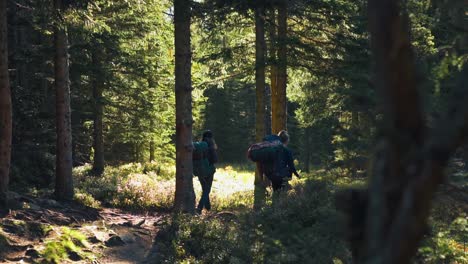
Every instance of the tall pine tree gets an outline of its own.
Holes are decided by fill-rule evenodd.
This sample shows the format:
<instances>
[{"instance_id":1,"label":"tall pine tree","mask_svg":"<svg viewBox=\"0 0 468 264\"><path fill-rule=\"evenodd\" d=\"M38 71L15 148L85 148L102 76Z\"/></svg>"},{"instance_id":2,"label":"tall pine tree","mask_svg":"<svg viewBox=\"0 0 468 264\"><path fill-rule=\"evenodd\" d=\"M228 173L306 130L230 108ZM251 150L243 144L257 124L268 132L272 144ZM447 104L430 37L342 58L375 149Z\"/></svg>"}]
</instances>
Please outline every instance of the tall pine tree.
<instances>
[{"instance_id":1,"label":"tall pine tree","mask_svg":"<svg viewBox=\"0 0 468 264\"><path fill-rule=\"evenodd\" d=\"M8 53L7 16L7 0L0 0L0 210L6 203L6 192L8 187L11 156L12 126L12 117L11 94L9 81L8 62Z\"/></svg>"},{"instance_id":2,"label":"tall pine tree","mask_svg":"<svg viewBox=\"0 0 468 264\"><path fill-rule=\"evenodd\" d=\"M192 135L193 118L192 115L192 94L191 71L191 34L190 30L191 18L191 0L174 0L175 41L175 83L176 105L176 178L175 209L181 212L194 213L195 209L195 196L193 186L193 173L192 154L193 150Z\"/></svg>"},{"instance_id":3,"label":"tall pine tree","mask_svg":"<svg viewBox=\"0 0 468 264\"><path fill-rule=\"evenodd\" d=\"M56 96L56 177L55 195L58 200L72 200L74 193L73 187L72 166L73 162L72 157L72 142L71 119L70 91L69 70L68 45L68 38L63 13L65 9L62 0L55 0L54 5L56 16L54 32L55 63L54 67Z\"/></svg>"}]
</instances>

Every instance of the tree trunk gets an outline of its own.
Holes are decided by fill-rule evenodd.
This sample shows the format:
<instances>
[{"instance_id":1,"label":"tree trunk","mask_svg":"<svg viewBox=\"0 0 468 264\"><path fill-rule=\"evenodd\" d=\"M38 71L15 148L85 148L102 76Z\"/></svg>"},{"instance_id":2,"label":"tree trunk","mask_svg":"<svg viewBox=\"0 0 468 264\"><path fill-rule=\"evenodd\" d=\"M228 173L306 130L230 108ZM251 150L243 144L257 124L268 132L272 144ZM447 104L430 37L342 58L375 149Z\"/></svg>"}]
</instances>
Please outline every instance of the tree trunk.
<instances>
[{"instance_id":1,"label":"tree trunk","mask_svg":"<svg viewBox=\"0 0 468 264\"><path fill-rule=\"evenodd\" d=\"M138 154L138 149L137 144L135 141L133 144L133 162L138 162L139 159Z\"/></svg>"},{"instance_id":2,"label":"tree trunk","mask_svg":"<svg viewBox=\"0 0 468 264\"><path fill-rule=\"evenodd\" d=\"M149 144L149 162L151 162L155 160L155 143L153 137L153 135L151 135L151 138ZM150 126L153 131L154 128L154 120L152 117L150 121ZM155 87L154 82L153 82L149 80L148 82L150 87Z\"/></svg>"},{"instance_id":3,"label":"tree trunk","mask_svg":"<svg viewBox=\"0 0 468 264\"><path fill-rule=\"evenodd\" d=\"M176 180L175 203L175 209L180 212L191 213L195 213L195 196L193 186L193 173L192 154L193 150L192 135L192 127L193 123L192 110L191 58L190 30L191 18L191 13L190 0L174 0L175 41L175 83L176 105Z\"/></svg>"},{"instance_id":4,"label":"tree trunk","mask_svg":"<svg viewBox=\"0 0 468 264\"><path fill-rule=\"evenodd\" d=\"M141 154L141 147L142 143L138 142L136 142L135 145L136 161L137 163L142 161Z\"/></svg>"},{"instance_id":5,"label":"tree trunk","mask_svg":"<svg viewBox=\"0 0 468 264\"><path fill-rule=\"evenodd\" d=\"M272 95L277 94L278 90L277 81L277 34L276 13L276 9L273 5L269 10L268 14L269 26L269 34L270 44L268 54L269 52L270 76L269 74L270 80L270 85L269 94L266 94L266 97L268 97L268 102L267 107L269 108L268 110L269 128L267 125L267 133L270 134L273 132L272 119L272 108L273 100L277 100L277 96Z\"/></svg>"},{"instance_id":6,"label":"tree trunk","mask_svg":"<svg viewBox=\"0 0 468 264\"><path fill-rule=\"evenodd\" d=\"M149 145L149 161L151 162L155 160L155 145L153 140L150 140Z\"/></svg>"},{"instance_id":7,"label":"tree trunk","mask_svg":"<svg viewBox=\"0 0 468 264\"><path fill-rule=\"evenodd\" d=\"M459 84L450 102L446 117L442 119L430 130L425 127L424 117L417 85L416 69L409 34L408 16L400 9L404 1L386 0L368 0L369 24L372 50L375 61L376 75L376 84L383 110L383 125L380 129L381 138L376 147L368 190L352 190L339 196L337 202L346 201L342 209L347 213L350 232L350 239L353 255L357 263L411 263L425 231L433 197L439 184L444 181L444 170L452 154L465 141L468 134L468 65L464 66Z\"/></svg>"},{"instance_id":8,"label":"tree trunk","mask_svg":"<svg viewBox=\"0 0 468 264\"><path fill-rule=\"evenodd\" d=\"M95 54L101 51L93 51L92 58L95 68L92 85L93 85L94 114L93 119L94 119L93 126L93 146L94 150L93 169L93 173L98 176L102 175L104 171L104 153L103 130L103 87L104 83L101 75L102 59L101 54Z\"/></svg>"},{"instance_id":9,"label":"tree trunk","mask_svg":"<svg viewBox=\"0 0 468 264\"><path fill-rule=\"evenodd\" d=\"M269 85L265 85L264 101L265 107L265 134L268 135L272 133L271 116L271 89Z\"/></svg>"},{"instance_id":10,"label":"tree trunk","mask_svg":"<svg viewBox=\"0 0 468 264\"><path fill-rule=\"evenodd\" d=\"M265 135L265 54L266 50L265 35L265 10L263 1L258 1L255 13L256 50L256 68L255 72L256 84L256 141L260 142ZM261 207L265 199L265 181L263 173L258 163L255 178L255 191L254 208L257 209Z\"/></svg>"},{"instance_id":11,"label":"tree trunk","mask_svg":"<svg viewBox=\"0 0 468 264\"><path fill-rule=\"evenodd\" d=\"M304 163L305 161L304 167L304 171L307 173L311 172L310 171L311 155L311 151L313 143L311 139L312 130L311 127L307 127L305 130L305 132L304 136L306 141L305 152L305 158Z\"/></svg>"},{"instance_id":12,"label":"tree trunk","mask_svg":"<svg viewBox=\"0 0 468 264\"><path fill-rule=\"evenodd\" d=\"M57 16L57 23L54 34L55 54L55 78L56 100L56 132L57 136L56 149L56 179L55 194L57 199L62 200L72 200L74 195L72 172L72 145L71 122L70 93L69 72L68 49L68 39L65 24L61 15L63 8L61 0L54 0L54 6Z\"/></svg>"},{"instance_id":13,"label":"tree trunk","mask_svg":"<svg viewBox=\"0 0 468 264\"><path fill-rule=\"evenodd\" d=\"M8 50L7 46L8 42L7 27L7 0L0 0L0 210L6 206L6 193L8 188L11 157L12 126L12 115L11 94L9 81L8 62Z\"/></svg>"},{"instance_id":14,"label":"tree trunk","mask_svg":"<svg viewBox=\"0 0 468 264\"><path fill-rule=\"evenodd\" d=\"M276 133L287 128L287 100L286 96L287 78L287 0L282 0L278 6L278 43L277 58L276 87L272 88L272 127L273 133Z\"/></svg>"}]
</instances>

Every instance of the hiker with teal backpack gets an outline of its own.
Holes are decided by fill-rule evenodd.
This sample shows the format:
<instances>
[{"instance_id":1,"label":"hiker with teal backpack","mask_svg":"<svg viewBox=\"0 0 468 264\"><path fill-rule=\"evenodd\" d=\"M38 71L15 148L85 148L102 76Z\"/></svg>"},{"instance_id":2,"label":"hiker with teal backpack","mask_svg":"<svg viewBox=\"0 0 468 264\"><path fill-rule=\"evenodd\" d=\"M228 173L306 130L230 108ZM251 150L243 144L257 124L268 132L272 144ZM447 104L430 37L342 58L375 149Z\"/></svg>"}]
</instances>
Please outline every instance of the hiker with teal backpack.
<instances>
[{"instance_id":1,"label":"hiker with teal backpack","mask_svg":"<svg viewBox=\"0 0 468 264\"><path fill-rule=\"evenodd\" d=\"M278 133L278 135L269 135L264 138L262 142L254 144L248 149L248 158L255 162L260 163L262 169L264 174L271 182L273 191L278 191L282 189L289 179L291 179L293 174L297 177L300 177L295 167L293 157L291 150L287 147L289 142L289 135L287 131L283 130Z\"/></svg>"},{"instance_id":2,"label":"hiker with teal backpack","mask_svg":"<svg viewBox=\"0 0 468 264\"><path fill-rule=\"evenodd\" d=\"M209 196L213 182L214 174L216 170L214 164L217 163L218 159L216 151L217 147L213 137L213 134L209 129L202 134L202 140L198 142L194 142L193 161L193 174L198 177L202 188L202 194L199 203L197 207L197 212L201 213L203 209L211 210L211 205Z\"/></svg>"}]
</instances>

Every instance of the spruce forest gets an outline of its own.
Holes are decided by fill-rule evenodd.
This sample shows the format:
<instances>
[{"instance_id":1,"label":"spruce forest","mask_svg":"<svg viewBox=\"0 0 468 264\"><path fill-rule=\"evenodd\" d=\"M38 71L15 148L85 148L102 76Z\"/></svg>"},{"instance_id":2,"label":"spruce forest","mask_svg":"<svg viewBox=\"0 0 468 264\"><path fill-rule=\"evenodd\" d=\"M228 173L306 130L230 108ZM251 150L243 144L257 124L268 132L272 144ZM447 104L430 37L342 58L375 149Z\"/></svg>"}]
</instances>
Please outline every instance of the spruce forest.
<instances>
[{"instance_id":1,"label":"spruce forest","mask_svg":"<svg viewBox=\"0 0 468 264\"><path fill-rule=\"evenodd\" d=\"M466 0L49 0L0 0L0 263L281 263L468 264L468 4Z\"/></svg>"}]
</instances>

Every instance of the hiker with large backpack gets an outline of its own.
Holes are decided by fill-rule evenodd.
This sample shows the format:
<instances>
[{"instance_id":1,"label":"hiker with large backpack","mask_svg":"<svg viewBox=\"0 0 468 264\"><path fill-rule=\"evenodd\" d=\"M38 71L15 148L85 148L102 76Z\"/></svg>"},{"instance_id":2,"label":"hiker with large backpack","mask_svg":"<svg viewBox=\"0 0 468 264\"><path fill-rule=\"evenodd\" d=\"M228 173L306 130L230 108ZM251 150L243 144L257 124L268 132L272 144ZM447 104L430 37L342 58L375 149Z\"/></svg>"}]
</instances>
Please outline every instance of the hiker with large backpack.
<instances>
[{"instance_id":1,"label":"hiker with large backpack","mask_svg":"<svg viewBox=\"0 0 468 264\"><path fill-rule=\"evenodd\" d=\"M263 142L257 143L251 146L248 151L248 157L253 161L259 163L263 174L270 180L274 191L280 190L292 176L293 174L297 177L300 177L295 167L291 150L287 147L289 142L289 135L287 131L283 130L278 133L278 135L269 135L264 138Z\"/></svg>"},{"instance_id":2,"label":"hiker with large backpack","mask_svg":"<svg viewBox=\"0 0 468 264\"><path fill-rule=\"evenodd\" d=\"M213 134L209 129L202 134L202 140L198 142L194 142L193 161L193 174L198 177L202 188L202 194L199 203L197 207L197 212L201 213L203 209L211 210L211 205L209 196L211 189L214 176L216 169L214 165L218 160L217 154L216 152L217 146L213 137Z\"/></svg>"}]
</instances>

